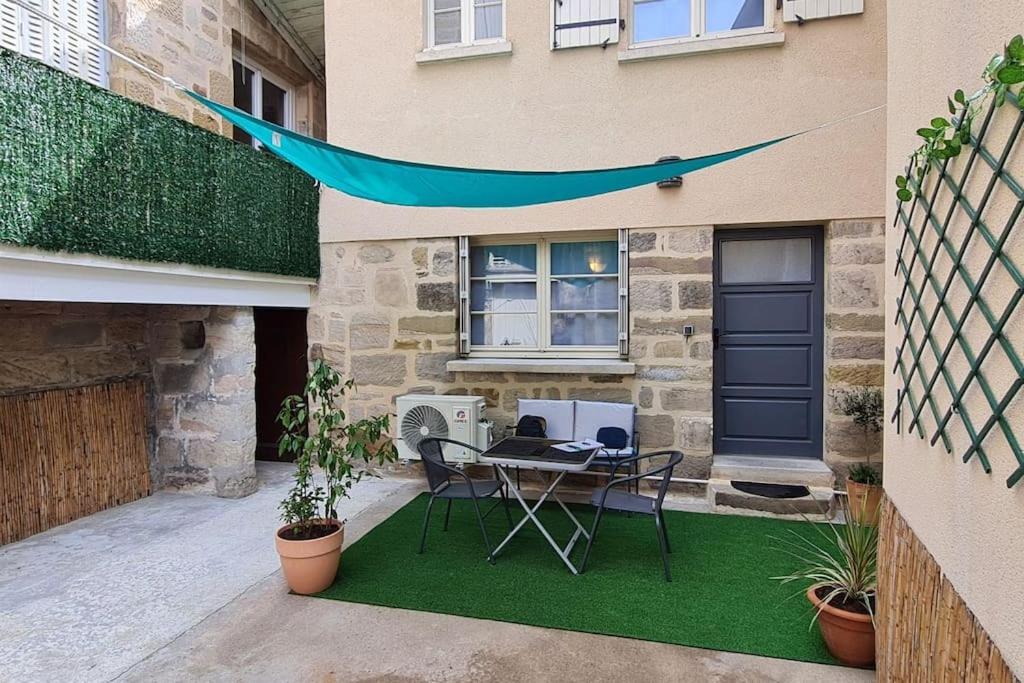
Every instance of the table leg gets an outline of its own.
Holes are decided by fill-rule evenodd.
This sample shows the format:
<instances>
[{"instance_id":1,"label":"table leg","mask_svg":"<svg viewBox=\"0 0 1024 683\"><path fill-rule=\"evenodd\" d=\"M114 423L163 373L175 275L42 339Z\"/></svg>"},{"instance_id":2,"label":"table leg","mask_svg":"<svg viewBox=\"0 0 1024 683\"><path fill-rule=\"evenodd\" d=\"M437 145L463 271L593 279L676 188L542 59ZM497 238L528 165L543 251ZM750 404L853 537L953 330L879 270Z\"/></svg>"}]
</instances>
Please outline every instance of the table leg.
<instances>
[{"instance_id":1,"label":"table leg","mask_svg":"<svg viewBox=\"0 0 1024 683\"><path fill-rule=\"evenodd\" d=\"M498 470L502 477L509 485L510 489L524 510L526 514L492 553L491 560L497 555L528 521L532 521L558 555L573 574L578 574L576 567L568 557L581 534L589 539L589 534L576 518L555 494L555 490L567 473L560 471L547 487L534 506L530 506L522 496L519 490L511 485L511 479L505 468L499 466ZM573 522L577 528L566 547L562 548L553 538L542 524L535 514L549 497L553 498L566 513Z\"/></svg>"}]
</instances>

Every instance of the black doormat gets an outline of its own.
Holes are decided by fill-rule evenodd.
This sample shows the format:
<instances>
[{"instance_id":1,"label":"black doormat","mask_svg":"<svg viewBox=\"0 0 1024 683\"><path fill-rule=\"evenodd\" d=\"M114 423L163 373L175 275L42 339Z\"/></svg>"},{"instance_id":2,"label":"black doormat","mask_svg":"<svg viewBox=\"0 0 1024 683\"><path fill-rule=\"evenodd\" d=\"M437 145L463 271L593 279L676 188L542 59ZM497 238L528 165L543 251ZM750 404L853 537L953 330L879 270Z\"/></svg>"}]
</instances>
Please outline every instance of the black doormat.
<instances>
[{"instance_id":1,"label":"black doormat","mask_svg":"<svg viewBox=\"0 0 1024 683\"><path fill-rule=\"evenodd\" d=\"M809 490L806 486L740 481L732 481L731 484L737 490L750 494L768 498L787 499L804 497L810 494Z\"/></svg>"}]
</instances>

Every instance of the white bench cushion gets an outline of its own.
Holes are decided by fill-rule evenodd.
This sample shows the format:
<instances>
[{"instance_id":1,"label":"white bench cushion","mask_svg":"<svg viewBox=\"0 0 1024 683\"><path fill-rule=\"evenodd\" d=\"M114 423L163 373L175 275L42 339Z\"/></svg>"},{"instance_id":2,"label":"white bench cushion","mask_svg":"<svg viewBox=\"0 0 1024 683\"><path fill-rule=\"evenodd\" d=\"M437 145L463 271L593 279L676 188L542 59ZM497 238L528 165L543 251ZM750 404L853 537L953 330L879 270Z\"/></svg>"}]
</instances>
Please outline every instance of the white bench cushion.
<instances>
[{"instance_id":1,"label":"white bench cushion","mask_svg":"<svg viewBox=\"0 0 1024 683\"><path fill-rule=\"evenodd\" d=\"M553 439L572 440L574 431L574 401L568 400L519 399L517 420L528 414L544 418L547 422L546 431L547 437Z\"/></svg>"},{"instance_id":2,"label":"white bench cushion","mask_svg":"<svg viewBox=\"0 0 1024 683\"><path fill-rule=\"evenodd\" d=\"M597 431L603 427L620 427L627 433L627 438L631 441L634 429L634 417L635 409L633 404L585 401L580 400L576 402L574 433L572 437L575 440L587 439L596 439Z\"/></svg>"}]
</instances>

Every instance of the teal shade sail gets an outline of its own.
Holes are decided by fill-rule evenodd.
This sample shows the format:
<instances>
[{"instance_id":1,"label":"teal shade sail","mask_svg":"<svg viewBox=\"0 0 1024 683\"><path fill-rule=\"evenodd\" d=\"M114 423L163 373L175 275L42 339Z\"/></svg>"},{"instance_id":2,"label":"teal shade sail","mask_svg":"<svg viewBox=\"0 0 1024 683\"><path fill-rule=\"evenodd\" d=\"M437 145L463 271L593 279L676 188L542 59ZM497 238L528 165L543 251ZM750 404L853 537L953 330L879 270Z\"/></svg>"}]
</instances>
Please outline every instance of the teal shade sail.
<instances>
[{"instance_id":1,"label":"teal shade sail","mask_svg":"<svg viewBox=\"0 0 1024 683\"><path fill-rule=\"evenodd\" d=\"M450 167L383 158L331 145L259 119L237 109L215 102L190 91L185 92L262 143L268 149L329 187L356 197L387 204L424 207L503 208L526 206L590 197L649 184L675 176L680 176L749 154L791 138L792 134L734 150L676 161L617 168L570 171L515 171Z\"/></svg>"}]
</instances>

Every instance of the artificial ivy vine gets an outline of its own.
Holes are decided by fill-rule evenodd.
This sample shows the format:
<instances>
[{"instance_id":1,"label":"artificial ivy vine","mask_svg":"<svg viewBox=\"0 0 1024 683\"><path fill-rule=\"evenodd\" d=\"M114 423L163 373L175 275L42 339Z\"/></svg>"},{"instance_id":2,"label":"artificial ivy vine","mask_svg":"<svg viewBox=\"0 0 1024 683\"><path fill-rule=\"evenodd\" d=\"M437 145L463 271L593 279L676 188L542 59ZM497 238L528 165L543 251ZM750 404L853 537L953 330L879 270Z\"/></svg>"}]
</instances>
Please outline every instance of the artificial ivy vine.
<instances>
[{"instance_id":1,"label":"artificial ivy vine","mask_svg":"<svg viewBox=\"0 0 1024 683\"><path fill-rule=\"evenodd\" d=\"M972 126L976 116L990 98L994 98L994 105L999 108L1004 104L1008 95L1019 97L1024 81L1024 37L1017 35L1004 47L1003 54L994 55L985 68L982 75L985 85L969 97L960 89L947 99L950 118L936 117L931 120L930 125L918 129L917 133L924 141L911 155L910 167L915 172L916 190L920 191L933 163L954 158L960 154L964 145L970 144ZM914 187L903 174L896 177L898 200L909 201L915 196Z\"/></svg>"}]
</instances>

